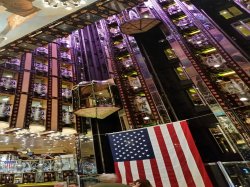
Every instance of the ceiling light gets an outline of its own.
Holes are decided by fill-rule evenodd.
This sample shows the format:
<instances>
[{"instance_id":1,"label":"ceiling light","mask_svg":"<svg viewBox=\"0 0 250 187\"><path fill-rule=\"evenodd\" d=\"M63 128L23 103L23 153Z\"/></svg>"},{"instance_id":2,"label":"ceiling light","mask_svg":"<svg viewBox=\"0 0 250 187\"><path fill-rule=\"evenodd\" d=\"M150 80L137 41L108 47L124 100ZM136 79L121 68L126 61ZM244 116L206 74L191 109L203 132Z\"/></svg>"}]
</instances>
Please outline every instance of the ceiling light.
<instances>
[{"instance_id":1,"label":"ceiling light","mask_svg":"<svg viewBox=\"0 0 250 187\"><path fill-rule=\"evenodd\" d=\"M241 101L247 101L249 99L245 97L241 97L240 100Z\"/></svg>"},{"instance_id":2,"label":"ceiling light","mask_svg":"<svg viewBox=\"0 0 250 187\"><path fill-rule=\"evenodd\" d=\"M2 101L8 101L10 99L7 97L3 98L2 97Z\"/></svg>"},{"instance_id":3,"label":"ceiling light","mask_svg":"<svg viewBox=\"0 0 250 187\"><path fill-rule=\"evenodd\" d=\"M142 119L146 120L149 120L150 118L147 116Z\"/></svg>"},{"instance_id":4,"label":"ceiling light","mask_svg":"<svg viewBox=\"0 0 250 187\"><path fill-rule=\"evenodd\" d=\"M80 5L86 4L87 3L83 0L44 0L44 7L54 8L58 8L65 7L66 10L72 10L74 8L79 6Z\"/></svg>"},{"instance_id":5,"label":"ceiling light","mask_svg":"<svg viewBox=\"0 0 250 187\"><path fill-rule=\"evenodd\" d=\"M0 37L0 39L5 40L7 40L7 37Z\"/></svg>"},{"instance_id":6,"label":"ceiling light","mask_svg":"<svg viewBox=\"0 0 250 187\"><path fill-rule=\"evenodd\" d=\"M219 64L215 64L214 67L216 68L221 66Z\"/></svg>"}]
</instances>

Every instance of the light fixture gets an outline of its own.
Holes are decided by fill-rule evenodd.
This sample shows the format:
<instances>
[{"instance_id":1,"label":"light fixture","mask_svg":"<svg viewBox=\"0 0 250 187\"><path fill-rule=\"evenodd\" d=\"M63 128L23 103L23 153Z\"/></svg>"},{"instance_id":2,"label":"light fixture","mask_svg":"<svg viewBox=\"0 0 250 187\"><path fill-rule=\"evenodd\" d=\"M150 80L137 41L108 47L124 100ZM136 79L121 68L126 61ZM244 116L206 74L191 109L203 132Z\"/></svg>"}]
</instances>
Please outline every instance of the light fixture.
<instances>
[{"instance_id":1,"label":"light fixture","mask_svg":"<svg viewBox=\"0 0 250 187\"><path fill-rule=\"evenodd\" d=\"M247 101L249 99L245 97L241 97L240 100L241 101Z\"/></svg>"},{"instance_id":2,"label":"light fixture","mask_svg":"<svg viewBox=\"0 0 250 187\"><path fill-rule=\"evenodd\" d=\"M48 7L55 8L65 7L66 10L71 10L76 7L77 7L86 3L84 0L44 0L44 7Z\"/></svg>"},{"instance_id":3,"label":"light fixture","mask_svg":"<svg viewBox=\"0 0 250 187\"><path fill-rule=\"evenodd\" d=\"M9 101L9 98L7 97L3 98L2 97L2 101L7 102L5 101Z\"/></svg>"}]
</instances>

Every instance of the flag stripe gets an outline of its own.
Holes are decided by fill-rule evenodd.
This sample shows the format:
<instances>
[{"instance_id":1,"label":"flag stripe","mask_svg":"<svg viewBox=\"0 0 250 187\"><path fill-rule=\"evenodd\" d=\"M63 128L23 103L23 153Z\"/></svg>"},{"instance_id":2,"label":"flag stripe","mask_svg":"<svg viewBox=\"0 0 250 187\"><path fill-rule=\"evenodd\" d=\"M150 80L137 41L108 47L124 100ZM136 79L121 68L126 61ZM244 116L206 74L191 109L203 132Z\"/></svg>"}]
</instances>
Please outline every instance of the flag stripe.
<instances>
[{"instance_id":1,"label":"flag stripe","mask_svg":"<svg viewBox=\"0 0 250 187\"><path fill-rule=\"evenodd\" d=\"M157 141L153 140L158 138L157 137L157 136L154 129L156 128L148 128L148 132L150 137L153 149L155 155L157 155L157 159L156 159L158 167L159 167L161 179L164 187L170 186L170 183L168 174L168 170L165 168L167 167L165 163L164 165L164 159L165 155L163 154L161 152L160 147L159 143L160 144L159 140ZM164 155L164 157L162 156Z\"/></svg>"},{"instance_id":2,"label":"flag stripe","mask_svg":"<svg viewBox=\"0 0 250 187\"><path fill-rule=\"evenodd\" d=\"M143 164L143 161L142 160L138 160L137 163L137 167L139 172L138 172L140 180L141 179L146 179L146 176Z\"/></svg>"},{"instance_id":3,"label":"flag stripe","mask_svg":"<svg viewBox=\"0 0 250 187\"><path fill-rule=\"evenodd\" d=\"M121 183L126 184L127 184L126 178L126 174L125 167L123 162L116 162L118 163L118 167L121 177L122 181L121 179Z\"/></svg>"},{"instance_id":4,"label":"flag stripe","mask_svg":"<svg viewBox=\"0 0 250 187\"><path fill-rule=\"evenodd\" d=\"M130 164L130 161L125 161L124 163L126 174L126 182L127 184L134 181L133 180Z\"/></svg>"},{"instance_id":5,"label":"flag stripe","mask_svg":"<svg viewBox=\"0 0 250 187\"><path fill-rule=\"evenodd\" d=\"M184 133L186 139L191 152L192 152L192 154L199 170L199 172L201 175L206 187L211 187L213 186L209 178L205 168L202 161L200 157L200 155L195 145L195 143L193 139L190 131L188 127L188 125L186 121L182 121L181 124L182 131L186 133Z\"/></svg>"},{"instance_id":6,"label":"flag stripe","mask_svg":"<svg viewBox=\"0 0 250 187\"><path fill-rule=\"evenodd\" d=\"M187 161L185 157L184 153L181 147L180 143L178 139L178 137L173 126L173 124L168 124L167 126L168 130L171 135L171 137L173 144L174 144L177 155L178 158L181 163L181 167L183 171L186 182L188 187L196 187L192 176L188 166Z\"/></svg>"},{"instance_id":7,"label":"flag stripe","mask_svg":"<svg viewBox=\"0 0 250 187\"><path fill-rule=\"evenodd\" d=\"M164 155L162 164L165 164L167 173L168 173L168 177L170 181L171 185L178 187L178 184L175 173L173 167L168 150L167 151L167 146L164 140L160 126L156 126L158 127L154 127L154 130L157 138L159 142L162 142L159 145L160 149L162 153L162 155ZM153 147L154 149L154 146Z\"/></svg>"},{"instance_id":8,"label":"flag stripe","mask_svg":"<svg viewBox=\"0 0 250 187\"><path fill-rule=\"evenodd\" d=\"M146 178L147 179L151 182L152 186L156 186L155 183L154 178L153 174L154 175L151 167L151 163L149 159L145 159L147 160L143 160L144 170L145 170Z\"/></svg>"},{"instance_id":9,"label":"flag stripe","mask_svg":"<svg viewBox=\"0 0 250 187\"><path fill-rule=\"evenodd\" d=\"M117 182L122 183L122 178L118 164L118 162L114 162L115 172L117 176Z\"/></svg>"},{"instance_id":10,"label":"flag stripe","mask_svg":"<svg viewBox=\"0 0 250 187\"><path fill-rule=\"evenodd\" d=\"M184 187L188 185L187 184L182 170L180 161L179 160L176 152L175 149L174 145L171 139L171 135L170 135L166 125L163 125L159 127L161 127L162 133L164 140L165 143L171 160L175 175L175 176L179 176L177 178L178 185L177 183L176 186Z\"/></svg>"},{"instance_id":11,"label":"flag stripe","mask_svg":"<svg viewBox=\"0 0 250 187\"><path fill-rule=\"evenodd\" d=\"M156 159L150 159L151 166L152 170L155 183L154 187L155 186L160 187L163 187L162 180L161 182L160 172L157 164Z\"/></svg>"},{"instance_id":12,"label":"flag stripe","mask_svg":"<svg viewBox=\"0 0 250 187\"><path fill-rule=\"evenodd\" d=\"M139 175L139 171L141 170L138 170L137 163L137 161L130 161L130 167L133 169L131 171L133 180L132 181L128 181L129 183L136 180L140 178Z\"/></svg>"},{"instance_id":13,"label":"flag stripe","mask_svg":"<svg viewBox=\"0 0 250 187\"><path fill-rule=\"evenodd\" d=\"M173 127L174 127L175 130L179 140L180 144L181 147L184 153L185 159L187 162L187 164L191 173L192 177L194 180L195 185L200 187L204 187L205 186L203 180L197 167L196 163L192 154L189 148L186 138L182 129L180 123L174 123Z\"/></svg>"}]
</instances>

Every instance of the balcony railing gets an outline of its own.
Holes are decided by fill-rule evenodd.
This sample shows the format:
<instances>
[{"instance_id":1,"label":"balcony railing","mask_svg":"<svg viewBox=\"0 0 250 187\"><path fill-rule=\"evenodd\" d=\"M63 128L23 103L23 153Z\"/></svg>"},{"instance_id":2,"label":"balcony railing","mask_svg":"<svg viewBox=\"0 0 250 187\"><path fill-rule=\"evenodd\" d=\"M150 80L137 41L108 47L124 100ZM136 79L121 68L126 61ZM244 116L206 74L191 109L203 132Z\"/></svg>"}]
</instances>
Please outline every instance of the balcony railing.
<instances>
[{"instance_id":1,"label":"balcony railing","mask_svg":"<svg viewBox=\"0 0 250 187\"><path fill-rule=\"evenodd\" d=\"M203 57L202 58L203 64L204 64L211 67L211 66L217 68L221 66L226 63L225 59L218 53L217 54L213 54Z\"/></svg>"},{"instance_id":2,"label":"balcony railing","mask_svg":"<svg viewBox=\"0 0 250 187\"><path fill-rule=\"evenodd\" d=\"M0 64L1 67L8 69L19 70L20 68L20 60L18 59L10 59L12 60L7 60Z\"/></svg>"},{"instance_id":3,"label":"balcony railing","mask_svg":"<svg viewBox=\"0 0 250 187\"><path fill-rule=\"evenodd\" d=\"M46 84L36 83L34 85L34 90L33 88L34 94L34 96L41 97L46 97L47 95L47 85Z\"/></svg>"},{"instance_id":4,"label":"balcony railing","mask_svg":"<svg viewBox=\"0 0 250 187\"><path fill-rule=\"evenodd\" d=\"M35 68L36 74L44 76L47 76L48 72L48 65L41 63L37 62L35 65Z\"/></svg>"},{"instance_id":5,"label":"balcony railing","mask_svg":"<svg viewBox=\"0 0 250 187\"><path fill-rule=\"evenodd\" d=\"M14 79L7 77L2 77L0 80L0 90L1 92L14 93L16 89L17 83L18 82Z\"/></svg>"},{"instance_id":6,"label":"balcony railing","mask_svg":"<svg viewBox=\"0 0 250 187\"><path fill-rule=\"evenodd\" d=\"M71 55L65 52L64 52L60 54L60 56L63 61L70 62L71 60Z\"/></svg>"},{"instance_id":7,"label":"balcony railing","mask_svg":"<svg viewBox=\"0 0 250 187\"><path fill-rule=\"evenodd\" d=\"M48 49L44 47L39 47L36 49L37 53L37 54L45 56L49 55L48 54Z\"/></svg>"},{"instance_id":8,"label":"balcony railing","mask_svg":"<svg viewBox=\"0 0 250 187\"><path fill-rule=\"evenodd\" d=\"M62 95L64 103L65 102L72 102L72 90L67 88L63 88L62 91Z\"/></svg>"},{"instance_id":9,"label":"balcony railing","mask_svg":"<svg viewBox=\"0 0 250 187\"><path fill-rule=\"evenodd\" d=\"M4 103L0 103L0 120L3 121L8 122L10 116L11 110L11 105L9 104Z\"/></svg>"},{"instance_id":10,"label":"balcony railing","mask_svg":"<svg viewBox=\"0 0 250 187\"><path fill-rule=\"evenodd\" d=\"M151 114L152 113L150 107L146 98L144 97L137 96L135 99L135 101L134 101L138 111L148 114Z\"/></svg>"},{"instance_id":11,"label":"balcony railing","mask_svg":"<svg viewBox=\"0 0 250 187\"><path fill-rule=\"evenodd\" d=\"M73 72L65 68L61 68L61 74L62 78L70 81L72 80L72 75L73 77L72 73Z\"/></svg>"},{"instance_id":12,"label":"balcony railing","mask_svg":"<svg viewBox=\"0 0 250 187\"><path fill-rule=\"evenodd\" d=\"M72 126L74 121L74 117L73 112L65 111L62 112L63 116L62 120L64 124L64 127L71 127Z\"/></svg>"},{"instance_id":13,"label":"balcony railing","mask_svg":"<svg viewBox=\"0 0 250 187\"><path fill-rule=\"evenodd\" d=\"M171 5L173 6L168 7L167 11L170 16L172 16L173 15L177 17L181 15L185 15L184 14L180 7L176 5Z\"/></svg>"},{"instance_id":14,"label":"balcony railing","mask_svg":"<svg viewBox=\"0 0 250 187\"><path fill-rule=\"evenodd\" d=\"M31 120L35 122L43 122L46 118L46 109L39 107L32 107L31 114Z\"/></svg>"},{"instance_id":15,"label":"balcony railing","mask_svg":"<svg viewBox=\"0 0 250 187\"><path fill-rule=\"evenodd\" d=\"M227 187L241 187L239 186L245 187L250 186L250 162L248 161L234 162L219 162L221 161L214 163L209 163L205 165L208 172L213 182L214 186Z\"/></svg>"},{"instance_id":16,"label":"balcony railing","mask_svg":"<svg viewBox=\"0 0 250 187\"><path fill-rule=\"evenodd\" d=\"M59 42L60 47L65 48L70 48L69 41L68 41L65 39L60 39Z\"/></svg>"}]
</instances>

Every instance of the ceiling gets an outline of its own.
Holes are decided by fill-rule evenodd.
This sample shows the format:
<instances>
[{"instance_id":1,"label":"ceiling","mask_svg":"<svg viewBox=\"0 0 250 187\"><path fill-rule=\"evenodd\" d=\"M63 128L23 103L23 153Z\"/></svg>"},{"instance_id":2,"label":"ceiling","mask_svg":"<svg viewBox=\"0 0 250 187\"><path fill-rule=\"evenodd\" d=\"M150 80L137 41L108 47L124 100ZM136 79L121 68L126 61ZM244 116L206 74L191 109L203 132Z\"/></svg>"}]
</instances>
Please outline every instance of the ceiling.
<instances>
[{"instance_id":1,"label":"ceiling","mask_svg":"<svg viewBox=\"0 0 250 187\"><path fill-rule=\"evenodd\" d=\"M65 37L74 31L80 29L101 19L118 13L125 9L133 7L144 0L85 0L79 7L75 7L71 10L67 10L63 7L56 8L46 7L42 0L0 0L0 58L3 59L13 58L17 57L24 52L29 52L40 46L43 46L53 41L57 38Z\"/></svg>"}]
</instances>

